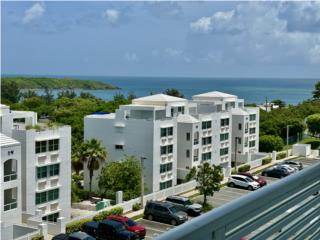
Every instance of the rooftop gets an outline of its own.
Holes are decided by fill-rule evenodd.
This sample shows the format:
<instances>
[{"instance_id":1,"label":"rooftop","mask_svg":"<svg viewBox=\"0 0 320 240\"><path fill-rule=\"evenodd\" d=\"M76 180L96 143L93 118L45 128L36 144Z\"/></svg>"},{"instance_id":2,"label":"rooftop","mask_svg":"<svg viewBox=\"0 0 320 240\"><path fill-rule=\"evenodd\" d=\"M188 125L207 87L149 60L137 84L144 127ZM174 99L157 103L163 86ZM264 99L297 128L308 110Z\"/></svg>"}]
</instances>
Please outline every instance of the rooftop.
<instances>
[{"instance_id":1,"label":"rooftop","mask_svg":"<svg viewBox=\"0 0 320 240\"><path fill-rule=\"evenodd\" d=\"M20 142L19 142L14 139L9 137L2 133L0 133L0 146L2 147L7 146L20 144Z\"/></svg>"},{"instance_id":2,"label":"rooftop","mask_svg":"<svg viewBox=\"0 0 320 240\"><path fill-rule=\"evenodd\" d=\"M177 118L177 121L181 123L198 123L199 121L199 120L191 116L192 115L179 114Z\"/></svg>"},{"instance_id":3,"label":"rooftop","mask_svg":"<svg viewBox=\"0 0 320 240\"><path fill-rule=\"evenodd\" d=\"M187 100L183 98L180 98L167 95L163 94L155 94L157 95L152 95L144 97L133 99L132 104L139 105L158 105L162 106L166 105L170 103L183 102L187 102Z\"/></svg>"},{"instance_id":4,"label":"rooftop","mask_svg":"<svg viewBox=\"0 0 320 240\"><path fill-rule=\"evenodd\" d=\"M225 98L237 98L237 96L235 95L233 95L217 91L211 91L213 92L209 92L201 94L195 95L192 97L193 99L198 98L220 98L218 99Z\"/></svg>"}]
</instances>

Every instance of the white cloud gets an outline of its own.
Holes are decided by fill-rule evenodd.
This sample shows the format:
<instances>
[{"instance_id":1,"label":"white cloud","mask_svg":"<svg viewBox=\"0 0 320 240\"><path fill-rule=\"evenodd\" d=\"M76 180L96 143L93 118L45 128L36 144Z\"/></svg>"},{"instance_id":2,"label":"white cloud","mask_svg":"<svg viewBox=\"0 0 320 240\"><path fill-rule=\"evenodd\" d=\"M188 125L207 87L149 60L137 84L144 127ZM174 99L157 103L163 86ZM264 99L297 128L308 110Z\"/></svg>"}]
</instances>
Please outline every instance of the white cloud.
<instances>
[{"instance_id":1,"label":"white cloud","mask_svg":"<svg viewBox=\"0 0 320 240\"><path fill-rule=\"evenodd\" d=\"M309 50L310 59L311 63L315 64L319 64L320 62L320 45L316 45Z\"/></svg>"},{"instance_id":2,"label":"white cloud","mask_svg":"<svg viewBox=\"0 0 320 240\"><path fill-rule=\"evenodd\" d=\"M27 24L35 20L36 19L41 18L45 12L46 11L45 6L43 3L35 3L34 5L25 11L25 14L22 20L22 23Z\"/></svg>"},{"instance_id":3,"label":"white cloud","mask_svg":"<svg viewBox=\"0 0 320 240\"><path fill-rule=\"evenodd\" d=\"M127 61L131 62L135 62L139 60L139 59L136 53L132 52L126 52L124 56L124 59Z\"/></svg>"},{"instance_id":4,"label":"white cloud","mask_svg":"<svg viewBox=\"0 0 320 240\"><path fill-rule=\"evenodd\" d=\"M115 24L119 22L120 16L120 12L118 10L112 9L108 9L103 13L105 14L103 14L107 22L111 24Z\"/></svg>"},{"instance_id":5,"label":"white cloud","mask_svg":"<svg viewBox=\"0 0 320 240\"><path fill-rule=\"evenodd\" d=\"M212 30L211 18L209 17L203 17L190 24L190 27L193 31L198 32L208 33L209 32Z\"/></svg>"},{"instance_id":6,"label":"white cloud","mask_svg":"<svg viewBox=\"0 0 320 240\"><path fill-rule=\"evenodd\" d=\"M165 51L166 54L173 57L180 56L183 52L182 50L171 48L166 48Z\"/></svg>"}]
</instances>

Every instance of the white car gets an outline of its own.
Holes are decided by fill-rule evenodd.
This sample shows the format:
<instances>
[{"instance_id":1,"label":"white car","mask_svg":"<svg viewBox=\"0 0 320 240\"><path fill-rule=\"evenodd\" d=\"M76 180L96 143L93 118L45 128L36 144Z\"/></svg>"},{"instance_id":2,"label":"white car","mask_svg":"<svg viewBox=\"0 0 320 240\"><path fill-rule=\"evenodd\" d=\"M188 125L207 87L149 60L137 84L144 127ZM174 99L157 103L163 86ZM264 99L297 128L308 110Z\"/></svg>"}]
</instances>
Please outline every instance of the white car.
<instances>
[{"instance_id":1,"label":"white car","mask_svg":"<svg viewBox=\"0 0 320 240\"><path fill-rule=\"evenodd\" d=\"M287 164L281 164L276 167L280 168L284 168L285 169L291 174L296 172L299 171L298 168L293 167Z\"/></svg>"},{"instance_id":2,"label":"white car","mask_svg":"<svg viewBox=\"0 0 320 240\"><path fill-rule=\"evenodd\" d=\"M237 186L245 188L251 191L258 189L260 186L258 182L254 181L248 177L241 175L231 175L228 179L228 185L229 187L233 187Z\"/></svg>"}]
</instances>

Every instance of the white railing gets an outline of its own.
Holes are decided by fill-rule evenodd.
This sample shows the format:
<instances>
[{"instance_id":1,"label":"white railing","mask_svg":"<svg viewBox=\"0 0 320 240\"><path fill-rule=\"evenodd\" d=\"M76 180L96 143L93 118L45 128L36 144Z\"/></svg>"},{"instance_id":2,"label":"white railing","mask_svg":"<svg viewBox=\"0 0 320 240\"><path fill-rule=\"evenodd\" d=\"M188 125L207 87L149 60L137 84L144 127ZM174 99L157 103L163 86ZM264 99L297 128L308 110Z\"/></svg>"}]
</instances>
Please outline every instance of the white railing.
<instances>
[{"instance_id":1,"label":"white railing","mask_svg":"<svg viewBox=\"0 0 320 240\"><path fill-rule=\"evenodd\" d=\"M163 234L156 238L158 240L217 240L237 240L245 236L252 240L260 240L269 239L272 235L272 239L283 240L291 239L294 234L294 239L302 240L307 238L314 240L320 239L320 222L319 218L320 214L320 164L318 164L276 182L271 185L241 197L236 200L216 209L191 220Z\"/></svg>"}]
</instances>

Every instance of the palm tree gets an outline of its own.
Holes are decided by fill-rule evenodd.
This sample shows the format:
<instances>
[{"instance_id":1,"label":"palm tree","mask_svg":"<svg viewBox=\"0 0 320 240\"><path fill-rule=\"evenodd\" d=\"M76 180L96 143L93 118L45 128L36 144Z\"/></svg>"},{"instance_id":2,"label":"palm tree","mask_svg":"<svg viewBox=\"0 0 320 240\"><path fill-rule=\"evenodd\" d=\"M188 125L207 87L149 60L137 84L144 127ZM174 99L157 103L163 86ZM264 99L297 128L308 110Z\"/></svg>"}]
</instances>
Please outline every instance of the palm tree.
<instances>
[{"instance_id":1,"label":"palm tree","mask_svg":"<svg viewBox=\"0 0 320 240\"><path fill-rule=\"evenodd\" d=\"M82 144L78 147L77 147L72 155L71 161L72 169L77 173L75 174L79 175L80 171L84 169L83 168L85 160L85 155L83 153L84 148L84 144Z\"/></svg>"},{"instance_id":2,"label":"palm tree","mask_svg":"<svg viewBox=\"0 0 320 240\"><path fill-rule=\"evenodd\" d=\"M106 160L107 156L107 151L105 147L103 146L101 141L97 139L89 139L91 140L86 140L84 144L83 151L82 155L84 160L87 164L87 168L89 171L89 191L91 194L92 184L92 180L94 171L99 169L100 168L100 164L104 162Z\"/></svg>"}]
</instances>

